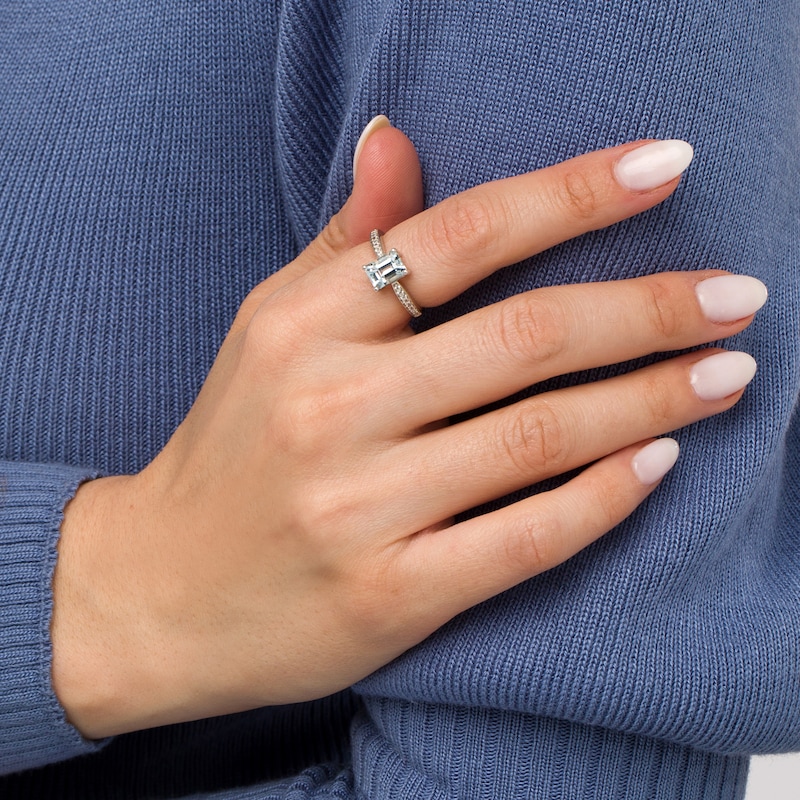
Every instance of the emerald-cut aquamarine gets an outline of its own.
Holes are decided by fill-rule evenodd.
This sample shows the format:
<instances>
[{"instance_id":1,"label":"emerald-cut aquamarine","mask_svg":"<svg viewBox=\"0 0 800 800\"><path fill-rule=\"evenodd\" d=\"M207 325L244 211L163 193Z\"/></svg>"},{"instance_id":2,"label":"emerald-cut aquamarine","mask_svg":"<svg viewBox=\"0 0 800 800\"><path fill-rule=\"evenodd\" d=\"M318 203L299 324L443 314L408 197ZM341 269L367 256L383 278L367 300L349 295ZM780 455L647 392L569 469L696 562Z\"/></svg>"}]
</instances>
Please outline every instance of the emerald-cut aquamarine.
<instances>
[{"instance_id":1,"label":"emerald-cut aquamarine","mask_svg":"<svg viewBox=\"0 0 800 800\"><path fill-rule=\"evenodd\" d=\"M379 258L374 262L362 267L369 277L375 291L378 291L399 280L409 273L396 250L392 249L389 253Z\"/></svg>"}]
</instances>

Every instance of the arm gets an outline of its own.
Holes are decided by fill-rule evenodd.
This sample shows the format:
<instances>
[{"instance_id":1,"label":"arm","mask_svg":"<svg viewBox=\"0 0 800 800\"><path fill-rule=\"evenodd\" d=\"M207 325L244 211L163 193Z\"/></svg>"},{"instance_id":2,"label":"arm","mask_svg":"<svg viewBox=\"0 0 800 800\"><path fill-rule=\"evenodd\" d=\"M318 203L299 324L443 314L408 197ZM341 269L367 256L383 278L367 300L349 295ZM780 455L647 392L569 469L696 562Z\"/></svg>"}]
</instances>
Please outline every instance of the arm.
<instances>
[{"instance_id":1,"label":"arm","mask_svg":"<svg viewBox=\"0 0 800 800\"><path fill-rule=\"evenodd\" d=\"M413 88L410 94L406 91L405 78L400 82L398 75L406 76L406 72L396 69L398 54L390 44L398 34L402 43L409 36L409 42L426 41L425 36L441 36L442 26L434 24L416 30L402 14L390 14L387 18L385 27L381 27L380 20L362 21L370 32L376 32L376 48L374 52L381 58L386 59L383 70L376 70L367 65L364 74L364 97L383 97L385 87L382 76L389 75L392 82L390 97L396 99L401 90L404 97L408 97L413 106L419 98L428 96L431 103L430 107L417 105L421 113L417 120L418 124L413 127L415 139L419 139L425 122L431 124L430 138L423 137L425 161L433 166L435 162L431 160L431 155L436 155L440 164L444 163L445 151L458 155L460 151L455 131L469 131L472 138L480 143L482 150L479 161L466 164L466 170L469 175L467 182L477 182L475 174L485 169L488 176L492 169L505 170L503 158L509 153L504 144L504 136L494 137L482 135L470 126L480 126L483 116L463 107L458 110L458 105L463 99L463 94L455 95L448 93L449 81L441 82L438 91L435 87L437 76L434 71L429 72L431 83L417 96ZM137 157L139 136L145 143L150 132L146 116L139 127L131 129L131 135L122 141L122 150L116 150L119 163L127 165L128 174L145 176L145 180L138 182L136 194L131 196L131 207L138 203L147 208L160 207L166 202L163 219L169 220L174 227L172 231L180 245L175 252L179 255L170 267L170 279L159 285L164 292L169 292L172 286L182 285L173 279L181 274L181 270L190 270L192 264L203 263L203 259L214 246L219 230L226 230L231 218L226 214L231 205L224 191L226 185L224 181L213 186L203 184L200 188L214 198L214 202L208 201L203 210L202 224L197 227L198 236L194 238L188 235L188 221L182 215L183 207L180 202L188 195L183 195L177 183L173 186L168 179L175 174L165 166L165 187L169 190L165 192L163 186L147 183L151 173L139 168L142 163ZM321 174L317 168L324 160L312 163L304 155L313 144L299 142L291 139L282 138L280 146L284 173L286 177L286 190L289 194L288 205L292 210L293 218L289 224L280 212L275 215L271 241L273 249L289 248L287 230L293 227L300 231L304 239L311 239L316 225L316 216L325 176L324 170ZM170 376L174 374L168 368L147 373L143 385L145 389L140 396L135 397L131 409L131 419L125 423L137 434L131 436L129 444L139 463L146 461L152 454L153 442L180 419L181 409L168 406L163 408L156 403L154 412L146 408L147 413L141 413L142 398L156 398L172 396L167 387L151 386L153 375L165 374ZM148 236L149 230L145 220L135 220L133 225L125 215L123 204L121 218L128 224L115 229L120 235L121 244L114 252L118 263L127 266L134 275L133 263L150 263L157 255L147 249L147 243L162 241L156 236ZM243 252L243 259L239 261L232 257L233 249L223 251L220 263L220 273L238 287L254 284L253 276L258 274L260 265L253 255L258 253L258 246ZM295 125L291 117L298 109L317 110L313 103L303 103L303 93L286 82L292 75L291 71L281 71L281 78L286 89L282 96L283 105L278 112L278 120L281 131L291 130L302 131L307 134L307 125ZM538 131L542 139L536 157L541 157L541 163L548 163L558 160L558 155L552 152L548 154L543 143L563 141L547 125L540 126L530 121L521 125L513 113L504 118L508 126L507 131L519 136L519 130ZM225 151L228 158L225 164L241 165L240 176L246 176L260 188L261 193L268 194L271 190L269 181L271 173L269 165L259 161L260 169L250 169L250 162L242 156L244 147L241 154L233 149ZM346 152L339 152L336 156L326 202L335 206L345 186L349 165ZM231 293L217 291L213 285L209 285L207 275L193 288L192 297L214 298L209 303L218 303L232 313ZM664 217L658 217L658 223L649 223L646 229L652 237L648 250L654 254L655 261L666 266L670 260L668 256L670 242L660 243L654 232L664 227ZM569 272L564 273L565 263L554 253L552 262L549 256L539 260L540 264L553 264L552 270L543 269L538 273L544 281L560 282L564 277L570 278L579 277ZM433 195L443 196L461 187L449 185L449 181L457 181L458 170L434 170L437 177L430 188ZM240 73L236 75L236 86L256 87L252 91L257 95L257 90L266 90L270 82L262 80L263 74L272 74L272 67L268 65L262 70L254 70L249 80L242 82ZM209 363L216 346L214 342L215 336L206 337L198 336L189 339L196 341L199 354L196 361L200 364ZM116 103L116 96L112 96L107 103L95 106L112 121L116 119L113 115L119 112L119 120L127 119L128 108L124 102ZM148 313L135 314L128 308L121 308L122 317L116 316L120 329L126 330L128 325L135 321L140 325L144 319L145 326L154 324ZM149 90L149 85L140 79L143 74L148 81L155 75L171 74L145 69L129 82L131 86L136 86L136 95L132 98L133 102ZM448 54L452 60L452 54L461 51L445 38L441 40L442 48L433 50L427 49L434 61ZM246 215L241 218L236 228L243 240L248 240L249 235L254 242L260 241L257 231L250 231L247 227L252 219ZM108 20L104 19L100 23L93 17L92 24L87 26L93 33L92 41L81 44L87 50L100 40L94 35L97 31L108 33ZM68 109L62 105L56 105L56 119L47 120L54 130L69 130L64 124L64 115ZM176 82L176 86L191 88L194 75L190 73L194 63L191 58L180 63L188 65L181 77L189 82ZM186 152L206 154L204 139L191 140L192 129L181 132L183 136L188 136L193 145ZM267 142L255 153L246 154L255 157L263 153L269 153L273 144L271 131L267 129L263 132L262 143ZM243 140L236 130L225 129L223 136L214 141L230 142L235 145ZM81 162L79 166L90 176L103 163L98 159ZM164 340L169 342L186 340L185 330L170 330ZM76 192L69 196L72 203L77 205L85 200L93 200L94 195ZM164 431L153 437L149 432L154 419L163 420ZM208 74L206 70L205 50L202 59L197 59L197 75L205 78ZM552 111L551 121L554 126L560 113L557 104L547 102L544 106ZM365 58L371 58L369 50L363 47L364 41L353 43L354 51L363 54ZM99 177L94 183L84 181L81 186L113 187L113 182L103 182ZM198 31L188 26L188 35L184 41L190 49ZM347 120L350 132L359 130L360 124L355 115ZM248 97L249 107L264 108L266 104L259 102L264 98ZM45 235L52 229L51 221L37 218L37 226L41 229L44 224ZM231 108L231 113L219 115L223 123L235 122L237 117ZM80 214L77 219L78 239L82 235L80 231L84 219L91 220L93 216ZM166 44L174 42L174 37L166 37L163 48L149 52L167 53L171 50ZM396 115L394 105L399 100L391 99L389 112L405 124L402 114ZM181 377L176 379L180 387L192 386L192 380ZM131 465L114 461L114 468L122 471L131 469ZM139 29L123 20L120 29L126 32ZM86 146L83 150L77 151L73 155L93 154L92 146ZM608 262L601 260L591 262L600 271L609 269L602 265ZM285 105L287 98L300 100L293 109ZM378 687L376 694L392 695L388 687ZM157 355L168 366L169 350ZM168 305L178 305L178 299L166 294ZM678 103L680 113L689 113L694 106L685 107ZM255 62L245 60L240 64L246 69L251 68ZM577 269L582 259L568 262L573 270ZM206 300L197 304L199 314L204 313ZM345 133L342 139L344 145L355 142ZM62 252L61 256L74 270L80 265L74 265ZM31 91L31 80L20 83L27 91ZM364 64L355 59L350 63L359 70ZM179 102L181 97L172 97L167 90L167 96L170 102ZM73 21L72 31L80 31L79 21ZM524 166L517 165L507 171L524 171ZM15 53L14 46L2 49L4 53ZM455 35L459 26L453 26L447 35ZM124 64L125 68L136 67L135 60ZM627 94L618 92L617 96L622 103ZM569 97L568 92L555 92L559 97ZM362 766L365 762L364 757L358 754L357 759ZM452 101L453 107L441 103L442 99ZM186 372L204 373L202 367ZM536 34L535 23L529 27L531 34ZM624 230L635 233L637 229L623 226ZM322 147L320 152L329 153L331 147ZM525 157L530 159L532 150L527 148ZM672 106L666 102L656 106L660 108ZM58 74L53 78L53 85L58 86ZM204 173L191 173L197 176L199 183ZM58 153L63 151L56 148L45 152ZM483 29L483 22L477 17L476 22ZM341 71L331 70L330 75L338 75ZM530 97L539 96L533 91L528 91ZM7 82L4 86L13 88L13 82ZM111 129L98 126L96 130L101 131ZM101 334L97 341L108 341ZM468 69L472 62L464 62L464 67ZM201 126L196 129L204 132L208 129ZM143 144L140 152L149 152ZM126 240L122 234L130 234L130 240ZM363 25L358 25L353 30L362 30ZM25 59L19 59L18 64L26 64ZM269 119L271 114L265 113L262 118ZM208 156L210 163L215 163L213 156ZM504 85L514 87L514 83L510 81ZM330 32L336 33L340 28L332 28ZM548 89L547 97L552 98L552 92ZM409 47L407 52L413 53L415 48ZM191 396L191 392L187 390L183 396ZM635 246L630 252L640 252ZM222 332L217 331L217 343ZM46 129L43 125L32 130ZM281 209L281 204L276 202L275 207ZM13 26L5 29L13 33ZM427 319L435 319L432 312ZM137 374L132 366L130 374ZM378 736L374 741L380 742L382 737ZM203 330L204 326L200 323L198 330ZM696 48L695 52L702 52L702 48ZM603 242L603 236L598 236L599 241ZM497 90L497 98L503 94ZM611 241L617 241L614 233ZM220 96L225 98L225 93L221 91ZM518 25L519 20L515 20L513 24ZM747 32L747 25L741 29ZM262 52L270 52L268 47ZM262 196L257 191L254 196ZM674 135L675 131L665 132ZM332 51L324 50L326 55ZM587 82L586 87L594 85ZM69 96L65 90L63 96ZM515 104L514 109L518 108L519 104ZM259 221L257 214L254 221ZM171 130L168 123L167 132ZM692 138L688 133L686 138ZM78 269L75 274L81 274ZM535 17L531 22L536 23ZM190 320L191 325L196 321Z\"/></svg>"},{"instance_id":2,"label":"arm","mask_svg":"<svg viewBox=\"0 0 800 800\"><path fill-rule=\"evenodd\" d=\"M65 539L69 546L73 536L63 519L75 512L74 495L82 483L98 478L99 471L79 466L12 461L1 462L2 498L0 505L0 560L2 623L0 702L0 775L100 751L109 742L85 739L68 720L63 705L72 688L63 682L63 657L57 662L56 675L51 677L52 661L51 629L62 631L66 605L80 602L96 579L89 573L65 586L64 573L72 574L72 549L65 555ZM308 269L308 264L367 236L370 224L395 224L421 207L419 167L412 144L397 131L387 131L378 147L372 146L361 159L364 175L345 205L314 244L275 280L288 280ZM125 703L138 698L135 694L104 695L109 664L103 661L103 649L83 653L84 659L71 664L94 692L124 709ZM26 434L16 446L30 456L46 457L47 451L30 449L33 442L52 447L57 444L57 430L40 430L41 436ZM102 619L102 610L96 607L71 629L76 641L86 642ZM15 375L6 374L7 382L16 382L18 395L34 394L38 375L21 371ZM62 613L54 616L53 587L56 562L61 565L56 575L56 594L68 596L55 606ZM108 534L108 518L93 527L91 534L101 539ZM138 661L137 642L124 656L124 662ZM31 427L36 414L32 407L23 415ZM36 794L48 791L44 786L19 792ZM130 617L129 597L120 602ZM120 550L110 561L118 565L123 554ZM382 182L391 192L373 188ZM107 758L114 760L116 751L113 747ZM130 692L139 687L130 685L124 688ZM6 415L6 426L14 421ZM394 187L402 180L400 192Z\"/></svg>"},{"instance_id":3,"label":"arm","mask_svg":"<svg viewBox=\"0 0 800 800\"><path fill-rule=\"evenodd\" d=\"M482 544L484 537L476 527L457 525L449 529L429 533L420 544L424 549L418 556L409 548L413 562L418 562L418 566L412 569L434 568L431 572L426 573L428 579L443 580L440 590L434 593L434 606L426 605L424 597L413 604L406 604L406 610L410 610L413 621L416 625L429 614L448 614L447 604L451 602L458 604L465 602L462 592L465 587L468 591L466 602L471 602L472 592L493 591L494 581L507 581L509 575L513 576L521 570L527 571L531 568L526 565L532 558L536 569L542 568L542 558L550 558L559 559L563 557L560 553L563 547L574 547L576 541L580 547L581 537L597 535L591 531L600 532L607 526L606 522L575 513L584 507L588 511L593 508L599 509L604 513L619 513L619 509L624 509L627 502L635 501L642 491L649 491L653 481L657 481L665 467L662 463L657 474L640 471L644 463L637 461L636 451L641 450L640 446L617 452L613 458L604 459L582 475L580 480L575 480L565 486L563 491L556 491L545 497L539 498L536 502L523 504L509 515L490 515L485 518L485 522L493 529L498 523L507 529L509 537L503 540L500 550L507 551L504 558L497 559L496 544L489 542ZM694 321L686 319L686 327L674 334L680 337L697 337L702 331L704 336L718 337L722 332L740 329L748 320L737 318L744 310L742 306L733 313L729 307L721 315L719 307L714 307L708 303L717 292L711 288L725 285L732 280L728 276L682 276L676 275L661 277L656 284L648 281L638 282L634 281L626 285L612 286L576 287L572 289L558 290L548 294L547 298L538 299L542 292L514 299L512 308L518 306L518 311L532 306L542 311L545 307L544 302L553 308L567 308L565 301L570 294L581 309L574 317L570 313L571 327L580 326L580 321L588 319L588 306L584 307L580 297L596 302L603 297L601 304L609 310L606 318L597 320L598 326L594 332L598 343L585 350L581 350L578 354L564 353L565 361L554 355L545 359L538 358L535 345L530 355L532 362L547 370L562 371L571 364L577 363L569 360L576 357L591 362L602 353L604 358L612 352L618 357L623 357L625 353L631 352L647 343L653 343L661 340L664 332L650 324L660 316L650 313L649 303L652 299L652 287L658 285L664 303L673 301L680 307L694 307L693 313ZM509 203L536 202L536 198L541 195L543 190L548 187L543 196L564 196L554 189L562 185L561 181L567 176L575 177L579 173L586 176L589 185L594 186L598 193L608 194L608 202L600 206L604 215L619 201L641 203L653 202L655 195L649 197L645 194L634 196L620 186L614 175L619 176L622 172L621 167L629 161L631 156L636 157L639 152L650 151L651 147L641 147L634 146L586 158L572 164L565 165L534 176L527 176L523 179L509 182L506 186L485 187L459 199L458 203L445 204L420 218L411 220L407 226L400 226L392 231L393 236L411 235L422 223L423 219L433 218L440 213L445 220L452 214L454 208L463 209L468 202L476 208L486 204L487 199L503 188L509 193ZM739 396L740 391L730 384L722 393L718 391L713 397L707 393L707 385L704 389L700 383L694 382L694 392L689 387L689 375L696 374L697 367L706 362L703 352L687 358L661 364L655 374L652 370L646 370L639 374L632 375L630 381L624 381L618 389L618 381L595 387L586 387L586 391L575 393L572 401L580 406L583 401L579 399L582 394L586 394L587 402L592 406L597 406L598 398L609 392L609 397L616 396L621 398L630 393L635 404L641 389L649 385L654 385L654 381L667 387L675 387L678 395L670 400L670 416L676 414L676 418L687 414L692 415L699 413L704 414L727 407ZM298 595L297 590L303 588L302 576L293 582L292 590L282 590L277 598L283 611L282 617L289 615L289 626L284 635L278 634L270 637L270 641L283 641L290 631L295 631L310 623L311 627L310 632L317 631L317 635L309 637L316 641L318 654L321 641L319 633L331 633L344 630L347 634L355 630L358 636L369 635L370 646L356 647L356 652L366 653L369 658L381 658L381 652L374 644L380 641L380 628L388 623L392 632L392 646L397 646L397 636L407 623L403 621L403 613L398 614L398 610L380 599L381 595L376 586L368 599L372 602L377 596L377 603L383 610L376 611L372 618L372 623L368 629L359 634L357 625L364 617L354 605L355 613L347 613L345 619L337 622L335 616L331 618L333 624L327 624L325 619L316 618L305 621L301 618L291 619L297 599L301 600L299 608L302 614L302 592ZM142 581L148 579L154 581L144 593L145 598L149 598L161 580L157 571L154 575L152 569L143 570L131 559L125 558L126 574L117 574L110 570L107 565L102 569L93 569L86 573L74 570L74 562L66 561L64 565L70 580L77 581L78 585L91 585L91 591L86 594L90 596L111 590L106 596L112 599L115 590L120 598L129 607L140 608L137 604L142 598L141 590L132 581ZM266 691L275 691L276 686L282 691L297 691L297 685L304 691L303 684L294 683L291 676L285 675L277 681L271 678L272 661L268 658L260 662L262 676L252 676L247 680L249 692L258 691L257 681L261 678L264 682ZM507 380L519 380L519 361L520 351L516 348L511 348L506 352L509 342L504 339L496 355L491 358L492 363L497 364L501 371L497 375L498 382L502 383L502 375L507 373ZM512 248L516 247L515 243L522 232L515 228L518 220L524 219L525 215L512 215L507 218L501 216L493 221L493 225L508 233L507 237L499 234L496 238ZM626 309L631 307L640 307L641 315L633 314L630 320L630 328L622 338L625 343L622 350L608 350L612 342L603 331L607 328L609 333L619 334L619 323L626 313ZM90 649L85 651L87 660L97 657L98 652L103 653L103 646L107 644L103 636L108 634L103 626L95 624L84 626L78 624L78 631L88 630L95 638ZM154 701L157 705L161 700L161 687L165 686L170 690L169 676L162 673L156 682L144 688L152 691L130 693L137 701L141 709L140 696L148 702ZM571 230L573 225L582 225L591 224L585 218L577 219L557 206L553 210L553 225L547 226L548 235L562 235L553 232L561 224L557 221L563 220L567 230ZM516 535L517 520L536 520L540 530L534 543L527 540L527 536L512 548ZM333 552L326 555L326 547L323 540L318 543L313 558L300 558L300 565L307 563L313 564L321 558L330 558L348 539L348 533L344 529L333 538L339 543ZM409 283L410 287L422 298L436 290L436 256L431 261L434 268L426 278L422 275L416 285ZM170 646L184 646L181 640L182 632L179 628L171 628L169 641L161 641L161 651L169 654L169 667L174 670L181 661L170 652ZM267 543L273 556L267 560L259 559L254 562L262 573L267 564L274 565L277 559L284 558L280 553L280 540L269 541L273 537L269 532L269 526L261 526L267 534ZM346 599L348 592L359 588L359 581L363 579L363 575L354 576L346 580L338 589L334 587L330 595L337 604ZM202 648L207 652L208 646L215 647L214 638L219 634L214 633L213 616L205 612L197 613L198 620L205 629L211 621L211 637L208 631L203 632L203 640L207 644ZM488 326L487 331L497 326L493 316L500 313L503 319L520 318L518 313L509 316L508 302L496 308L488 309L484 325ZM480 331L484 329L477 319L471 322L464 319L465 328L461 330L457 325L443 326L442 336L453 335L463 342L468 328L476 325ZM113 525L118 522L120 515L116 509L127 507L127 503L116 503L109 508L116 513L106 513L106 523L99 528L111 534L113 542L114 530ZM664 425L663 417L655 420L645 413L640 420L633 422L633 426L622 435L636 437L636 427L641 424L649 429L651 425ZM347 432L348 439L358 442L361 434L358 425L352 423L348 425L330 425L335 436L342 430ZM123 632L130 627L131 615L138 623L142 620L149 622L150 618L145 614L136 614L119 617L115 627ZM485 559L484 552L488 544L490 549L486 554L496 553L490 560L495 566L493 574L481 577L479 572ZM66 604L66 621L74 626L76 621L80 622L82 609L78 606ZM474 265L475 269L493 268L497 263L496 258L503 258L495 253L489 257L487 252L485 259L477 258ZM128 709L117 703L110 703L106 700L101 709L104 719L109 719L109 710L117 714L126 713ZM311 673L305 674L306 678L317 680L321 678L337 680L337 673L314 668ZM181 559L158 558L158 553L157 558L149 563L153 565L161 562L170 570L182 570ZM463 560L453 557L455 553L448 537L452 535L468 552L469 557ZM443 402L449 402L458 398L457 402L471 402L464 399L462 390L455 386L450 395L453 399L448 401L448 393L436 391L436 395L441 397ZM388 589L394 593L404 593L410 600L416 593L408 594L408 586L404 587L399 577L396 587L385 581L382 589ZM365 540L359 548L362 552L361 569L370 570L370 549ZM556 520L559 520L560 540L549 541L543 538ZM138 625L135 629L144 635L139 643L147 647L152 643L146 637L158 631L148 630L148 625ZM404 553L400 551L391 556L394 562L393 567L402 572L409 568L404 565ZM464 425L442 431L448 438L452 436L457 441L465 435ZM595 447L616 449L620 440L613 436L608 442L601 440L589 447ZM309 587L317 594L326 592L325 582L317 576ZM442 498L430 498L435 502L459 502L458 493L445 492ZM195 523L192 527L192 536L202 542L206 538L202 526ZM216 580L209 581L203 578L203 573L196 570L192 573L200 578L198 583L203 587L216 585ZM96 546L88 548L91 558L103 557L105 549ZM213 408L213 399L203 402L202 397L197 407L204 410L204 414L209 414L209 408ZM167 531L170 539L178 538L182 532L173 523ZM527 469L552 469L552 464L541 464L534 459ZM294 448L290 448L281 459L282 468L286 468L294 452ZM227 678L237 678L241 673L228 658L227 665L232 667ZM272 310L271 300L268 296L262 300L259 313L268 309ZM330 452L336 453L336 448L315 447L314 451L318 456ZM158 515L145 517L145 528L149 533L154 520L159 519ZM586 456L586 451L581 445L571 457L583 460ZM230 644L240 646L236 656L241 655L242 637L236 635L234 630L234 638ZM108 552L115 557L125 548L117 542ZM372 545L380 545L382 537L379 530L373 530L371 538L375 540ZM427 582L415 571L411 583L415 586ZM196 698L203 703L208 695L209 687L203 687ZM439 256L443 263L452 263L454 259L445 251ZM363 313L356 316L363 323L369 318L369 308L365 306ZM169 542L165 539L160 543L157 539L148 539L148 543L162 549L164 544ZM535 421L538 412L535 406L520 409L532 415ZM437 554L442 547L448 555L447 563L439 560ZM544 341L553 342L553 336L561 329L560 325L551 331ZM444 445L435 445L434 450L447 452L453 445L446 445L446 439ZM138 545L138 537L135 532L133 536L125 530L126 538L131 538L134 543L134 551ZM236 526L229 512L228 530L235 534ZM89 670L90 677L107 672L107 670L94 668ZM302 673L304 655L295 651L292 656L300 659L299 667ZM352 668L359 669L358 663L348 658L346 665L348 669ZM309 498L315 495L313 482L306 486ZM291 564L291 559L283 565L278 561L279 569L277 575ZM339 646L340 635L334 635L332 644L334 648ZM442 288L438 291L453 291L453 286L442 283ZM230 496L230 491L219 492L219 499L224 499ZM554 395L553 402L553 411L560 406L560 401ZM603 496L614 497L614 502L602 501L598 492ZM273 507L277 509L286 497L272 498L278 501ZM197 603L189 603L181 608L198 609ZM536 472L524 476L526 480L536 480ZM387 313L396 312L400 307L394 305L387 309ZM331 351L329 358L335 367L335 351ZM678 338L666 349L674 349L675 344L684 339ZM312 526L309 531L318 529L324 533L324 526ZM302 303L310 303L315 301L312 296L308 296ZM247 508L250 504L237 501L235 505ZM309 338L307 332L303 339L305 346L309 346ZM571 516L564 516L564 512L568 507L573 512ZM263 626L250 624L250 629L254 631ZM313 384L313 378L308 381L301 381L300 385ZM427 405L423 409L428 413L436 413ZM314 319L318 321L321 317L321 312L315 312ZM198 519L207 519L209 515L205 511ZM335 523L335 516L328 518L327 524ZM629 415L629 410L619 410L624 417ZM187 474L196 474L197 469L187 469ZM477 355L480 351L468 348L468 352ZM194 674L202 677L203 671L195 669ZM449 384L455 376L444 376ZM351 466L357 463L357 458L348 461ZM517 335L524 336L526 331L522 330L517 331ZM436 347L436 352L444 352L446 348ZM102 485L102 480L86 487ZM396 474L404 470L390 470L389 473ZM491 384L486 386L483 390L492 391ZM372 492L379 491L379 487L375 483ZM215 386L213 375L208 385ZM236 547L238 543L235 537L231 543ZM485 457L492 458L491 448ZM264 619L274 626L275 620ZM302 458L302 447L296 454ZM78 534L87 528L76 528ZM224 607L218 606L216 610L224 612ZM532 319L531 314L526 314L524 319ZM471 426L467 425L467 437L472 438L468 432ZM461 486L463 490L471 491L468 486ZM308 473L309 481L313 481L312 473ZM540 332L545 333L548 329L540 327ZM575 426L571 422L566 427L571 429ZM174 713L174 708L170 707L167 713ZM431 434L426 434L422 439L427 440ZM674 284L673 290L669 291L667 287ZM297 281L302 281L307 276L301 276ZM698 298L703 299L703 303L698 305ZM230 378L230 383L235 384L235 378ZM516 470L516 459L511 459ZM372 469L368 469L371 474L378 474ZM439 227L438 223L432 222L433 227ZM422 513L429 513L424 511L426 506L422 505ZM490 414L487 419L491 420L495 416ZM519 477L502 479L519 480ZM401 341L412 343L407 340L404 336ZM503 361L509 361L505 366L501 366ZM464 275L464 280L470 280L469 276ZM224 355L218 363L224 363ZM421 463L427 459L415 459ZM332 570L334 574L340 570L337 568ZM240 612L246 607L239 605ZM331 265L335 270L337 261ZM278 319L286 317L279 313ZM316 302L325 303L325 298ZM309 418L306 423L314 424ZM534 462L539 463L538 467L533 466ZM524 525L522 530L527 530L528 526ZM134 553L134 559L141 557ZM282 620L278 620L278 625L283 624ZM449 333L448 329L453 329L453 334ZM191 418L186 423L192 425ZM506 563L506 558L510 558L510 563ZM64 629L69 635L69 627ZM309 351L315 350L312 344ZM730 390L734 390L734 394L730 395ZM329 660L323 656L323 662ZM118 657L118 661L127 661ZM398 242L405 248L398 237ZM479 475L485 470L478 470ZM197 642L190 642L194 647ZM346 491L344 484L341 490ZM66 532L65 541L69 538ZM205 452L213 452L207 448ZM414 628L410 628L412 636ZM59 644L59 636L55 642ZM181 708L180 714L186 710ZM380 323L377 316L376 324ZM270 614L269 606L266 613ZM648 283L653 285L648 289ZM579 338L585 338L579 333ZM530 456L536 456L533 451ZM181 518L176 514L176 520ZM298 527L294 524L292 530ZM579 538L574 538L576 532ZM273 604L273 609L279 606ZM274 791L280 791L275 786ZM356 530L361 526L355 525ZM718 356L711 356L712 360ZM61 641L63 649L63 635ZM582 434L579 439L585 438ZM240 568L239 575L243 574ZM217 380L216 385L221 385ZM323 266L317 269L327 268ZM298 534L302 533L298 528ZM366 510L370 511L369 505ZM58 589L56 595L58 600Z\"/></svg>"}]
</instances>

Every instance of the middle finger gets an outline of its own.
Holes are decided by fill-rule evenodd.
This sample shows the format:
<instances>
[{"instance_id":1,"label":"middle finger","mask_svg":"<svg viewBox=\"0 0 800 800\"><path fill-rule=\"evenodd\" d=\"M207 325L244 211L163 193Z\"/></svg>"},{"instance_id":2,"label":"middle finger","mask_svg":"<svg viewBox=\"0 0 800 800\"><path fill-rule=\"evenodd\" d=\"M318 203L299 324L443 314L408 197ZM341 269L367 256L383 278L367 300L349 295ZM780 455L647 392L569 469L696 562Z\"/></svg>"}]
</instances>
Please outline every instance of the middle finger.
<instances>
[{"instance_id":1,"label":"middle finger","mask_svg":"<svg viewBox=\"0 0 800 800\"><path fill-rule=\"evenodd\" d=\"M676 351L719 340L744 330L768 296L765 286L755 278L716 272L665 273L627 280L543 288L523 293L456 319L411 338L385 344L379 385L398 384L397 407L393 409L392 432L400 435L433 422L489 404L552 377L627 361L654 353Z\"/></svg>"}]
</instances>

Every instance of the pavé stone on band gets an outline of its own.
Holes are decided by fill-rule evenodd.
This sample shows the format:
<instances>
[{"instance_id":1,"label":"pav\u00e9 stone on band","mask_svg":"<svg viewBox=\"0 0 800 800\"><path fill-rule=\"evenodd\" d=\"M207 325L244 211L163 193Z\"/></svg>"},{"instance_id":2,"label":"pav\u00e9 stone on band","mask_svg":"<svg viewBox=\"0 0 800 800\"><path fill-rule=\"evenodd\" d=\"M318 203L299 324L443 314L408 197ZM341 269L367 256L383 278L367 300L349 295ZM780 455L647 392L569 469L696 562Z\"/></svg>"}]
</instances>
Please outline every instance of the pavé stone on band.
<instances>
[{"instance_id":1,"label":"pav\u00e9 stone on band","mask_svg":"<svg viewBox=\"0 0 800 800\"><path fill-rule=\"evenodd\" d=\"M374 290L379 291L387 286L391 286L400 302L412 317L418 317L422 312L399 282L402 277L408 275L408 270L396 250L392 249L389 253L385 253L382 245L379 230L372 230L370 237L370 241L377 257L376 261L366 264L363 268L370 280Z\"/></svg>"}]
</instances>

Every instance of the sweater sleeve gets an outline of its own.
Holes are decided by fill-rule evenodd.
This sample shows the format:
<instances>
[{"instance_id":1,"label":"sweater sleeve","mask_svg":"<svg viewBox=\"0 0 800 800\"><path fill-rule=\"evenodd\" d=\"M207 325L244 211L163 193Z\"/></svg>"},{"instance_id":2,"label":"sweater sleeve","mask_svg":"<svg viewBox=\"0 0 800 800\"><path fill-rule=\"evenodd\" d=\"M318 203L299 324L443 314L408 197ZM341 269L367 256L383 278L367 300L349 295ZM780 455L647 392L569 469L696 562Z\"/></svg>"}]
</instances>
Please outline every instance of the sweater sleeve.
<instances>
[{"instance_id":1,"label":"sweater sleeve","mask_svg":"<svg viewBox=\"0 0 800 800\"><path fill-rule=\"evenodd\" d=\"M63 509L81 482L92 477L91 471L75 467L1 462L0 467L0 608L0 709L0 773L5 774L96 751L102 744L87 741L67 722L51 685L51 648L49 630L52 611L51 583L56 559L56 549Z\"/></svg>"}]
</instances>

